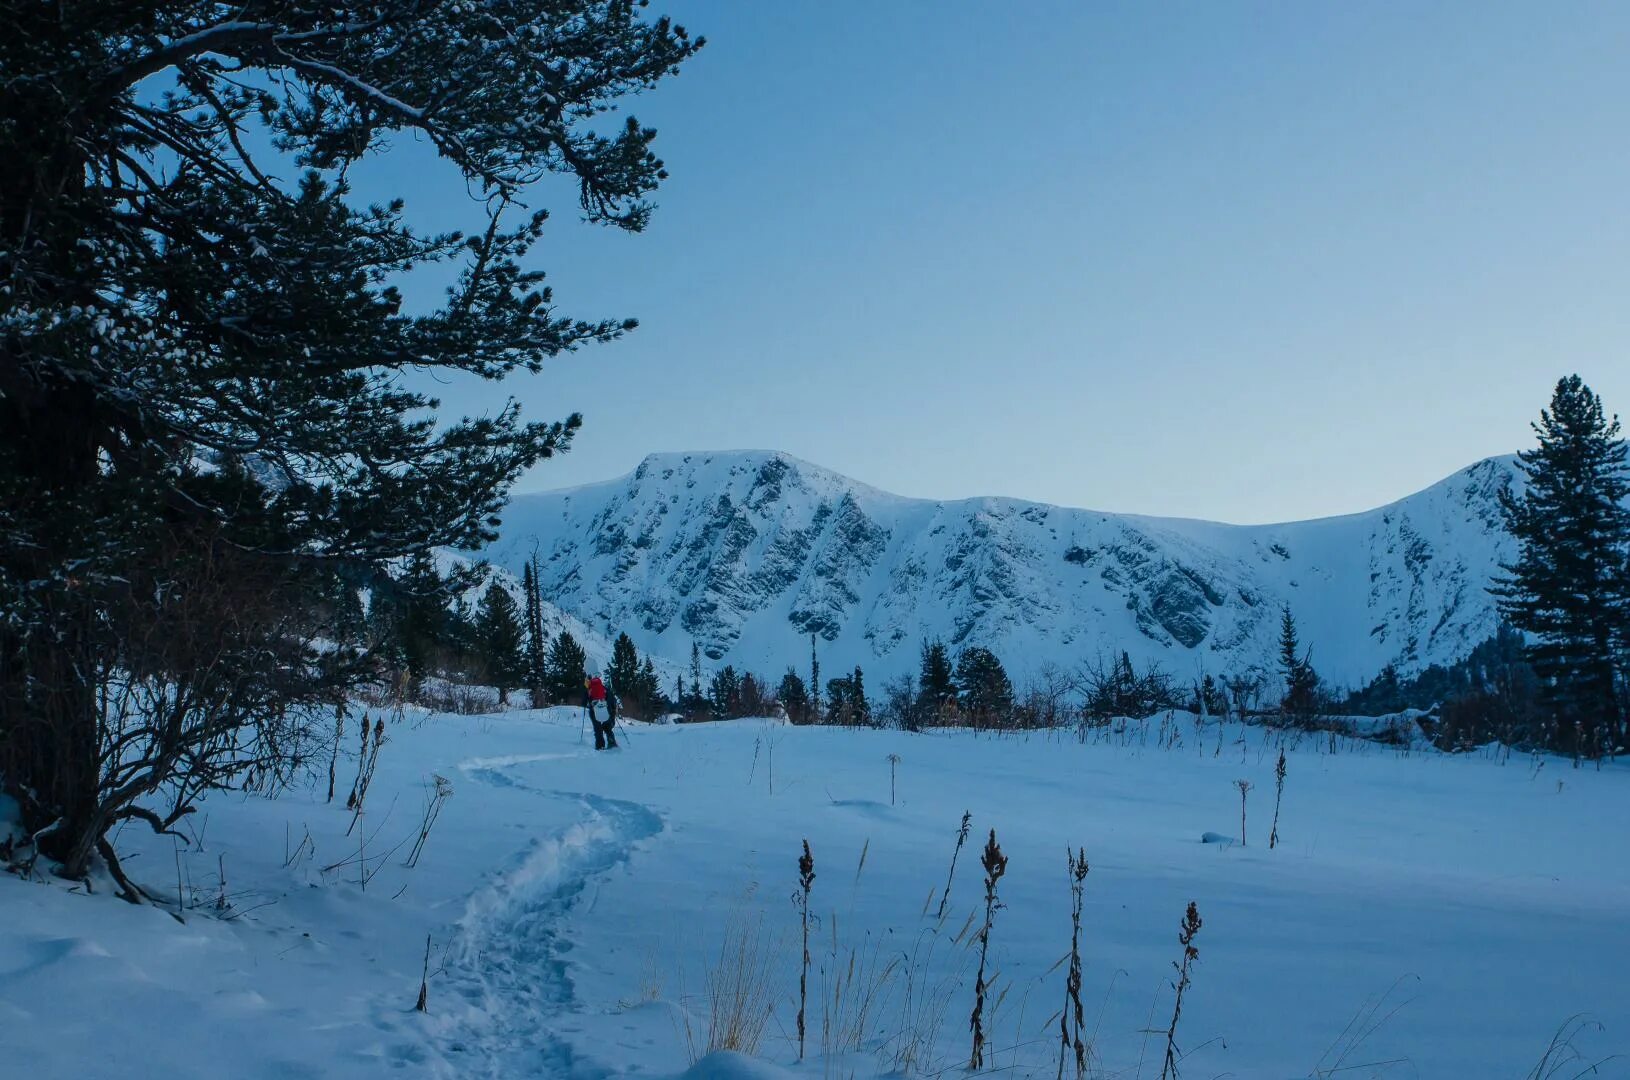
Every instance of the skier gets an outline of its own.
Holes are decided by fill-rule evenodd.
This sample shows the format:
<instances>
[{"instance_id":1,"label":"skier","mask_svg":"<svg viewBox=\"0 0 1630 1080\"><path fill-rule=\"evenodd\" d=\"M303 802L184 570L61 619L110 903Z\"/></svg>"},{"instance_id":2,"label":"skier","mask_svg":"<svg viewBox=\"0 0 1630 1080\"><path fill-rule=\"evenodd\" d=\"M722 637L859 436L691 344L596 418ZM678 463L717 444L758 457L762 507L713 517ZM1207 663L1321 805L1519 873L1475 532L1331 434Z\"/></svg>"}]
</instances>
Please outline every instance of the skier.
<instances>
[{"instance_id":1,"label":"skier","mask_svg":"<svg viewBox=\"0 0 1630 1080\"><path fill-rule=\"evenodd\" d=\"M607 699L606 689L603 681L597 676L590 678L586 677L584 684L584 704L594 731L596 750L603 750L607 748L607 733L610 726L609 722L602 724L596 713L596 705L605 703Z\"/></svg>"}]
</instances>

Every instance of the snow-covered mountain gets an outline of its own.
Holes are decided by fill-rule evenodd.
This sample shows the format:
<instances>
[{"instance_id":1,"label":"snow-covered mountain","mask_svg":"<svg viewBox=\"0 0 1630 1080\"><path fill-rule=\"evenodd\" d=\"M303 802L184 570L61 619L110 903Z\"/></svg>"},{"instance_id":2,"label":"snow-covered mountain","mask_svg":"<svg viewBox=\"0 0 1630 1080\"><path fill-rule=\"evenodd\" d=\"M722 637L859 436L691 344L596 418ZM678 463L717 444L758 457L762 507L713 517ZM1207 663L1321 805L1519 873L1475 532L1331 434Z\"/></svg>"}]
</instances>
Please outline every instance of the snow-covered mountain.
<instances>
[{"instance_id":1,"label":"snow-covered mountain","mask_svg":"<svg viewBox=\"0 0 1630 1080\"><path fill-rule=\"evenodd\" d=\"M1016 675L1050 663L1069 668L1126 650L1137 661L1159 660L1180 677L1273 667L1282 604L1289 603L1318 671L1337 684L1358 685L1392 661L1406 675L1434 662L1453 662L1495 631L1496 611L1486 587L1513 550L1500 522L1497 494L1519 477L1511 457L1484 460L1415 495L1363 514L1275 525L1247 526L1096 512L1002 498L932 501L893 496L784 454L772 452L654 454L623 479L515 499L490 558L514 571L536 550L545 598L606 634L625 628L643 650L683 663L694 640L713 666L727 662L773 676L790 664L806 671L814 633L823 670L835 674L859 664L874 678L912 669L923 640L990 647Z\"/></svg>"}]
</instances>

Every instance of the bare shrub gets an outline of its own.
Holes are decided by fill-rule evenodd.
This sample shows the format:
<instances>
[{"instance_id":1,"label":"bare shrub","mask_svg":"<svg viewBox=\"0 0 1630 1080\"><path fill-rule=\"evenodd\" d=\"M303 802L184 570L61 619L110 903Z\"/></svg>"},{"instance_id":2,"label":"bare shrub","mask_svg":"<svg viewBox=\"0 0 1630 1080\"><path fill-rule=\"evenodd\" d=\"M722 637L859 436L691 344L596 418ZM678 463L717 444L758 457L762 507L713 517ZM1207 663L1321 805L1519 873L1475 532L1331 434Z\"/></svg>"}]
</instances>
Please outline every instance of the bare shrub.
<instances>
[{"instance_id":1,"label":"bare shrub","mask_svg":"<svg viewBox=\"0 0 1630 1080\"><path fill-rule=\"evenodd\" d=\"M1124 651L1118 659L1107 661L1101 657L1081 671L1078 681L1084 697L1083 720L1102 723L1116 717L1146 717L1163 710L1180 708L1184 703L1183 696L1172 677L1157 663L1152 663L1140 674Z\"/></svg>"},{"instance_id":2,"label":"bare shrub","mask_svg":"<svg viewBox=\"0 0 1630 1080\"><path fill-rule=\"evenodd\" d=\"M240 787L271 796L287 786L305 766L319 726L317 709L333 703L351 672L351 654L317 648L300 602L306 583L299 572L244 557L205 534L177 534L164 538L152 563L111 584L83 633L98 644L85 652L95 669L60 673L60 693L42 682L39 701L0 699L0 777L19 804L28 838L21 846L56 860L64 877L83 878L94 856L101 854L125 898L138 903L146 894L126 877L107 835L124 821L143 821L157 833L177 835L176 826L208 791Z\"/></svg>"}]
</instances>

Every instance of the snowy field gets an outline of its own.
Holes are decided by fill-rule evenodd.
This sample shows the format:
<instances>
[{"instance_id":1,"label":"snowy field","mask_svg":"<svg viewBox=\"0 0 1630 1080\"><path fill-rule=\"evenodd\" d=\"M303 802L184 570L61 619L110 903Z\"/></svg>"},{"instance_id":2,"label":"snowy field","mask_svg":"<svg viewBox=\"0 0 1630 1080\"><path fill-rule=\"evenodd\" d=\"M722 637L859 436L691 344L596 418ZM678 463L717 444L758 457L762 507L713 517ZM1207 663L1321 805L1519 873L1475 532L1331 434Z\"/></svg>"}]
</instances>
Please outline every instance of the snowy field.
<instances>
[{"instance_id":1,"label":"snowy field","mask_svg":"<svg viewBox=\"0 0 1630 1080\"><path fill-rule=\"evenodd\" d=\"M348 838L345 803L357 762L342 755L335 803L320 790L213 798L191 824L193 848L125 830L126 868L156 894L184 899L183 916L47 884L0 876L0 1075L20 1077L679 1077L706 1048L710 975L728 938L764 957L771 982L759 1068L714 1059L690 1075L855 1076L959 1072L967 1061L976 956L966 922L983 904L978 850L993 826L1009 861L991 939L990 1067L999 1076L1054 1076L1070 926L1065 848L1085 847L1082 994L1097 1076L1159 1077L1180 918L1191 899L1205 921L1178 1032L1183 1077L1529 1078L1559 1029L1575 1034L1558 1078L1630 1048L1630 768L1572 769L1566 760L1402 753L1377 746L1306 741L1290 751L1277 850L1268 850L1276 750L1265 732L1178 724L1180 746L1161 748L1159 722L1098 740L799 729L758 721L688 727L632 727L620 752L595 754L573 709L476 717L405 715L390 724L362 821ZM798 964L797 859L806 837L815 857L808 1049L800 1065L794 1036ZM403 866L436 773L454 788L415 869ZM943 919L936 917L963 811L973 816ZM1246 847L1200 840L1240 833L1239 779L1251 780ZM428 1013L413 1010L430 937ZM1593 1075L1630 1077L1623 1057Z\"/></svg>"}]
</instances>

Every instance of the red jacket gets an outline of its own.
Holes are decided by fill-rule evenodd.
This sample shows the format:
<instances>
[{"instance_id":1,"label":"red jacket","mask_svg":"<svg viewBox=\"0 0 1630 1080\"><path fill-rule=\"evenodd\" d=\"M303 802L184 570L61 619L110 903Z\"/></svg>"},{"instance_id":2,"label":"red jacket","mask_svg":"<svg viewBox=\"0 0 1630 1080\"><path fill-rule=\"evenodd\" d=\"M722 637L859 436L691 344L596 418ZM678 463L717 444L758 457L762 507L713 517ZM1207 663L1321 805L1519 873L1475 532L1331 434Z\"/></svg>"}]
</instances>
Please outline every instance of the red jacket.
<instances>
[{"instance_id":1,"label":"red jacket","mask_svg":"<svg viewBox=\"0 0 1630 1080\"><path fill-rule=\"evenodd\" d=\"M589 696L592 701L603 702L606 698L606 688L602 680L598 677L594 677L590 680L589 687Z\"/></svg>"}]
</instances>

